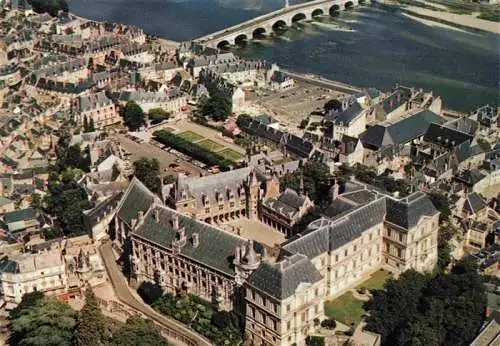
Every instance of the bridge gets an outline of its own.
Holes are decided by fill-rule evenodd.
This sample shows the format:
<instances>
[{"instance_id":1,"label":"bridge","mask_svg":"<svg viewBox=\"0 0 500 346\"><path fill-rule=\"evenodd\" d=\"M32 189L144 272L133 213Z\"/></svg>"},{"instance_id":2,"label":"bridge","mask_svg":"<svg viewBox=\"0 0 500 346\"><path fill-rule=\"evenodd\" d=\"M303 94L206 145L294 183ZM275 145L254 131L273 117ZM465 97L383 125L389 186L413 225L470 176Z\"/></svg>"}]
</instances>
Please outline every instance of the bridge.
<instances>
[{"instance_id":1,"label":"bridge","mask_svg":"<svg viewBox=\"0 0 500 346\"><path fill-rule=\"evenodd\" d=\"M296 22L303 20L311 20L315 17L325 15L332 15L342 10L346 10L364 2L364 0L315 0L309 2L285 7L270 13L255 18L211 34L196 39L195 41L212 48L221 48L225 46L240 44L251 39L261 37L274 31L282 30L287 27L291 26Z\"/></svg>"}]
</instances>

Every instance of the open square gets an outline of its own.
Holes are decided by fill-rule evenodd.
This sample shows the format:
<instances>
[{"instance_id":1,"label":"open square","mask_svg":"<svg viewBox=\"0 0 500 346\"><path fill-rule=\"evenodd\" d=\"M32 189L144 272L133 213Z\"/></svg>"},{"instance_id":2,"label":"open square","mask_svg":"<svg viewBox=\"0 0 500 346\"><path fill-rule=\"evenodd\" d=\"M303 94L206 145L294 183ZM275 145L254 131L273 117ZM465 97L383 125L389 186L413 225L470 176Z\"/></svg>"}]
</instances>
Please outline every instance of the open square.
<instances>
[{"instance_id":1,"label":"open square","mask_svg":"<svg viewBox=\"0 0 500 346\"><path fill-rule=\"evenodd\" d=\"M325 313L328 317L339 321L349 326L353 323L355 327L359 324L365 312L363 308L364 301L359 300L355 298L351 292L348 292L335 299L330 301L326 301L324 305Z\"/></svg>"},{"instance_id":2,"label":"open square","mask_svg":"<svg viewBox=\"0 0 500 346\"><path fill-rule=\"evenodd\" d=\"M186 131L179 134L178 135L188 141L195 143L200 141L204 139L204 137L194 132L190 131Z\"/></svg>"},{"instance_id":3,"label":"open square","mask_svg":"<svg viewBox=\"0 0 500 346\"><path fill-rule=\"evenodd\" d=\"M211 151L216 152L225 147L209 139L205 139L201 141L199 141L196 143L198 145Z\"/></svg>"},{"instance_id":4,"label":"open square","mask_svg":"<svg viewBox=\"0 0 500 346\"><path fill-rule=\"evenodd\" d=\"M228 148L221 150L218 154L229 160L237 162L238 161L242 160L244 157L243 155L229 148Z\"/></svg>"}]
</instances>

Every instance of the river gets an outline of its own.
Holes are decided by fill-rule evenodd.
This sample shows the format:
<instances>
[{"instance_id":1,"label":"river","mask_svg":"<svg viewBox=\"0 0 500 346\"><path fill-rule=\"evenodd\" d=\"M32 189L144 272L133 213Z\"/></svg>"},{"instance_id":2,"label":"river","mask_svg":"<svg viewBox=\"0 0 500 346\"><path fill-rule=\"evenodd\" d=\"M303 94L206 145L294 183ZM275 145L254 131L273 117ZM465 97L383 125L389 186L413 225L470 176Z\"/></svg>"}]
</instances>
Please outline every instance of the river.
<instances>
[{"instance_id":1,"label":"river","mask_svg":"<svg viewBox=\"0 0 500 346\"><path fill-rule=\"evenodd\" d=\"M249 43L245 48L234 49L238 54L250 58L260 58L277 63L281 66L302 72L312 73L358 86L385 89L396 83L432 90L443 97L445 107L467 112L477 106L488 103L499 104L500 48L500 35L491 33L422 24L398 12L388 11L372 6L368 6L347 12L343 12L336 18L326 17L310 23L300 23L282 35L272 36L258 42ZM270 0L190 0L180 1L158 0L67 0L73 12L92 19L118 22L140 26L149 33L180 41L196 38L280 7L282 1Z\"/></svg>"}]
</instances>

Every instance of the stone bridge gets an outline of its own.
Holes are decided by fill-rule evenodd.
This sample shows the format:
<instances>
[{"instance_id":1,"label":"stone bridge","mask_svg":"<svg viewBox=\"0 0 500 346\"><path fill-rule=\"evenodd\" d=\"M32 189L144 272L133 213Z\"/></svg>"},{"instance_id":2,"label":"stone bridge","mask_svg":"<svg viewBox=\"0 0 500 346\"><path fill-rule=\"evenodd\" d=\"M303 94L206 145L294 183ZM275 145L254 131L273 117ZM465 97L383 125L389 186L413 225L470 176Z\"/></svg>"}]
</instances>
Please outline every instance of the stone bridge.
<instances>
[{"instance_id":1,"label":"stone bridge","mask_svg":"<svg viewBox=\"0 0 500 346\"><path fill-rule=\"evenodd\" d=\"M239 44L253 38L257 38L288 26L292 26L296 22L303 20L312 20L314 17L324 15L332 15L342 10L349 9L365 1L363 0L316 0L305 3L289 6L244 22L194 40L210 48L220 48L224 46Z\"/></svg>"}]
</instances>

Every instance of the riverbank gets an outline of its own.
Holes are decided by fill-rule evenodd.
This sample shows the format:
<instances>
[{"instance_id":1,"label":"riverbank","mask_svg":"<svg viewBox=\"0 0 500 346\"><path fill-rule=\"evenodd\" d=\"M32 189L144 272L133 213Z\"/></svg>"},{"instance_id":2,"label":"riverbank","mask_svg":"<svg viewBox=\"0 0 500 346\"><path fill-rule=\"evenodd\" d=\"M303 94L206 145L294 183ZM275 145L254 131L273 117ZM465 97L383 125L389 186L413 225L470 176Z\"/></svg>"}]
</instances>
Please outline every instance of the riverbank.
<instances>
[{"instance_id":1,"label":"riverbank","mask_svg":"<svg viewBox=\"0 0 500 346\"><path fill-rule=\"evenodd\" d=\"M481 13L477 12L473 12L472 14L459 14L443 11L436 11L415 6L405 6L403 11L411 15L414 14L418 16L424 16L428 18L433 18L442 23L446 24L446 22L453 24L457 24L463 27L467 27L484 31L500 34L500 24L496 22L480 19L476 17ZM413 16L414 19L419 17Z\"/></svg>"},{"instance_id":2,"label":"riverbank","mask_svg":"<svg viewBox=\"0 0 500 346\"><path fill-rule=\"evenodd\" d=\"M434 21L443 25L447 25L456 27L460 29L465 29L469 28L493 33L500 34L500 25L498 22L486 20L478 18L483 13L454 9L449 7L444 4L439 4L434 2L422 1L412 1L411 3L405 0L388 1L386 4L390 6L395 6L401 9L404 14L411 19L416 20L426 25L430 25L429 20Z\"/></svg>"}]
</instances>

